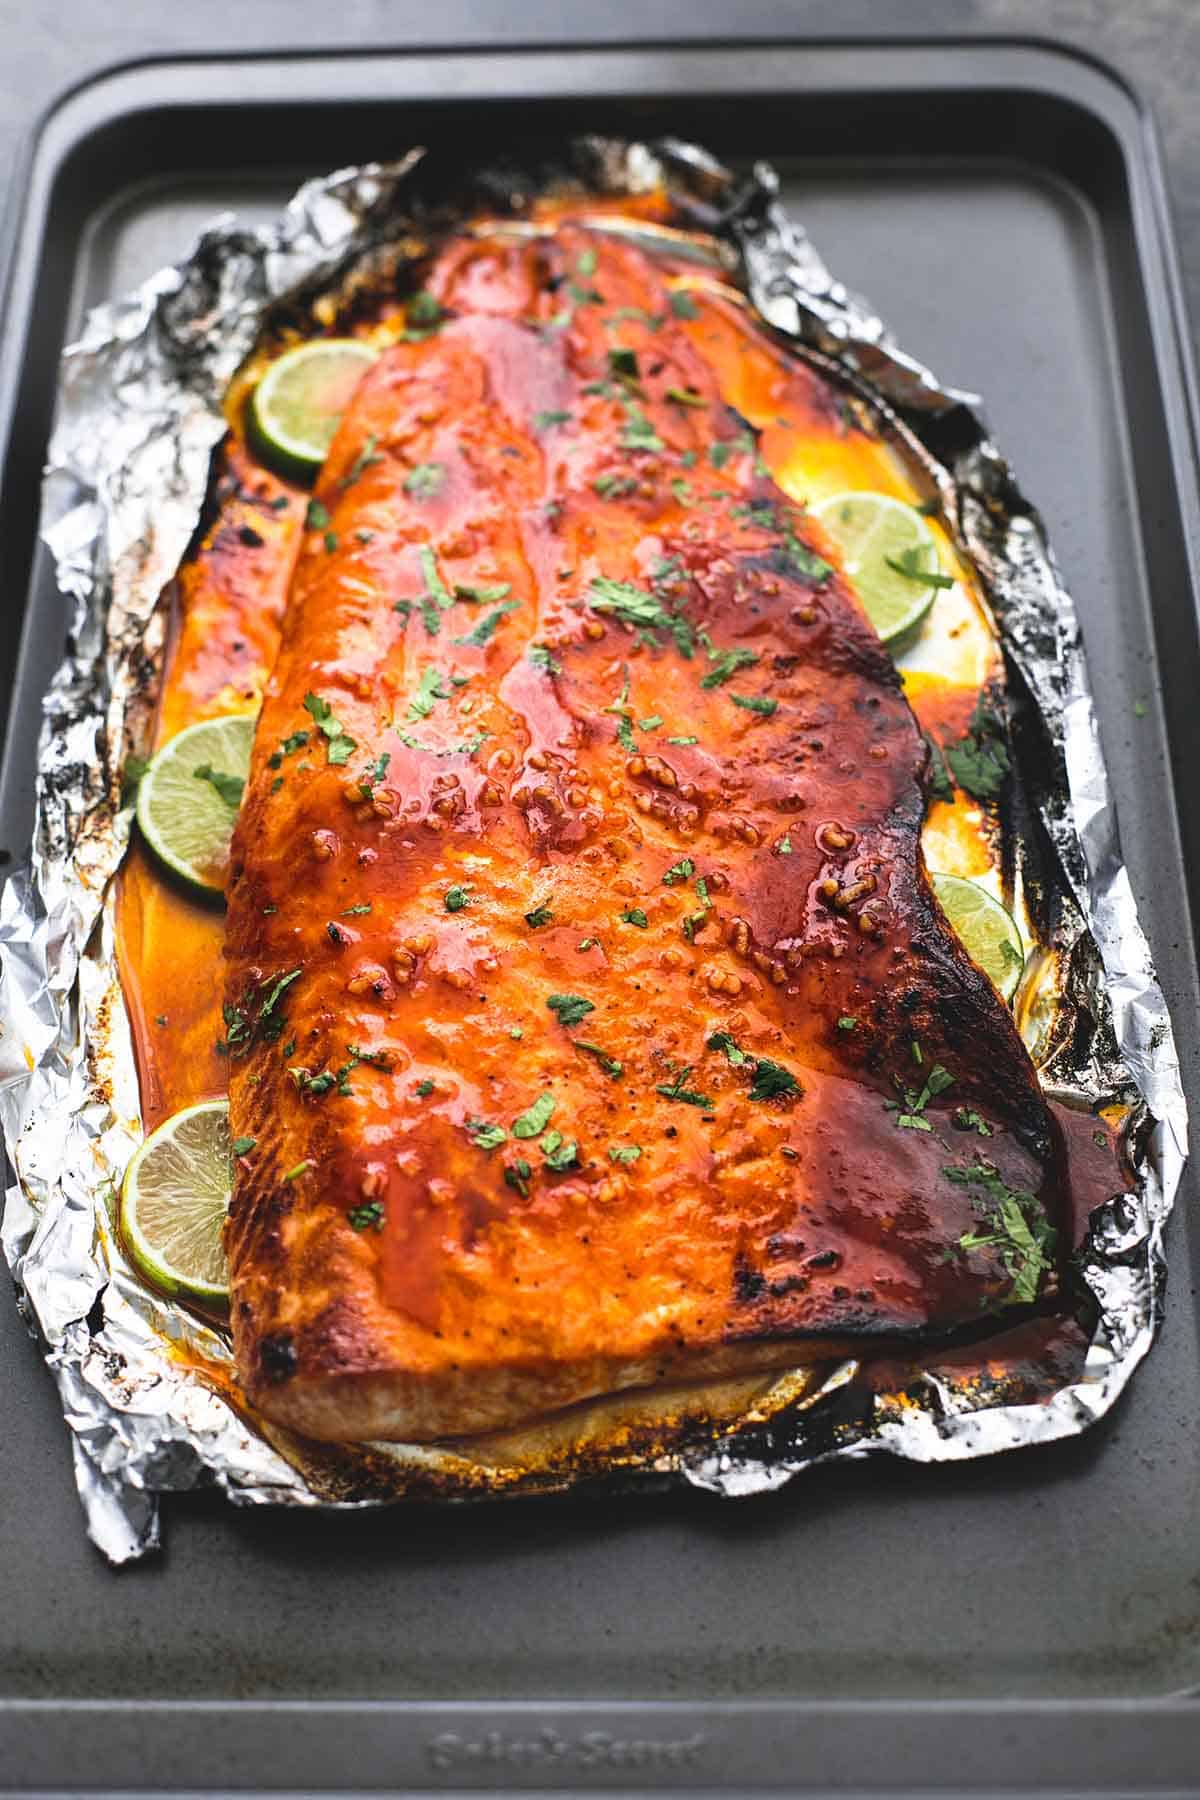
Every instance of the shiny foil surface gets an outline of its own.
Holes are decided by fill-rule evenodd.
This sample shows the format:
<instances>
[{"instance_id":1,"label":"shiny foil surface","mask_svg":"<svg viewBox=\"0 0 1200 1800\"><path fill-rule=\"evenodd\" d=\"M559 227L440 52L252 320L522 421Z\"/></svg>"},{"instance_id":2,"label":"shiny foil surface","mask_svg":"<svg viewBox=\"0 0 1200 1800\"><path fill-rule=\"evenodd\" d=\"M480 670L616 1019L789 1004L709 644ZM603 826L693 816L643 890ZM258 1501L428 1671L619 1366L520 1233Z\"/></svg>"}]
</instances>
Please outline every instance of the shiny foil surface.
<instances>
[{"instance_id":1,"label":"shiny foil surface","mask_svg":"<svg viewBox=\"0 0 1200 1800\"><path fill-rule=\"evenodd\" d=\"M59 1387L90 1537L113 1563L129 1561L159 1544L159 1494L215 1483L236 1503L344 1506L552 1491L575 1484L681 1481L731 1497L779 1486L813 1462L885 1451L922 1462L960 1459L1079 1433L1113 1405L1158 1329L1165 1271L1161 1238L1186 1156L1186 1113L1169 1019L1136 915L1099 743L1077 622L1038 518L971 406L897 348L868 304L836 283L802 230L780 211L770 168L735 177L693 146L587 140L564 146L559 170L497 169L484 187L519 217L524 198L565 179L616 196L667 186L678 224L716 238L768 324L849 381L936 485L952 535L979 572L1006 656L1019 778L1040 822L1039 869L1056 896L1046 950L1056 971L1056 1007L1038 1072L1049 1097L1092 1108L1118 1106L1136 1186L1095 1211L1075 1268L1097 1303L1089 1341L1057 1386L1031 1388L990 1342L968 1355L930 1349L922 1367L841 1360L643 1410L638 1396L620 1396L521 1432L439 1446L306 1444L262 1423L238 1402L226 1335L146 1288L126 1260L112 1222L122 1173L142 1135L136 1068L113 949L112 888L131 830L121 769L147 746L165 645L164 594L189 544L207 492L211 453L224 435L223 393L277 304L306 308L415 254L454 213L454 177L420 153L307 183L274 225L252 231L225 217L205 232L189 256L127 297L95 309L62 362L59 408L46 471L41 530L73 612L68 651L45 701L32 862L9 880L0 903L0 1119L17 1180L7 1193L1 1238L23 1311Z\"/></svg>"}]
</instances>

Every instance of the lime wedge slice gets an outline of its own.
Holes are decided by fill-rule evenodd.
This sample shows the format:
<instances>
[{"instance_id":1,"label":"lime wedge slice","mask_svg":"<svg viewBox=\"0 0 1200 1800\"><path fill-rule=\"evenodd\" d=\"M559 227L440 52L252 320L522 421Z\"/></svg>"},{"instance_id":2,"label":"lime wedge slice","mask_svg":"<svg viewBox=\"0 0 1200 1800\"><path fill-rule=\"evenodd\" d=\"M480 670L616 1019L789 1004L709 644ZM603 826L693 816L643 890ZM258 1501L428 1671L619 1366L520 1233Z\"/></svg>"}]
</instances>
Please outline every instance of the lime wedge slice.
<instances>
[{"instance_id":1,"label":"lime wedge slice","mask_svg":"<svg viewBox=\"0 0 1200 1800\"><path fill-rule=\"evenodd\" d=\"M146 841L164 864L190 885L213 894L223 892L227 876L230 844L250 759L256 719L248 715L232 715L201 722L175 735L154 757L139 784L135 817Z\"/></svg>"},{"instance_id":2,"label":"lime wedge slice","mask_svg":"<svg viewBox=\"0 0 1200 1800\"><path fill-rule=\"evenodd\" d=\"M931 607L937 591L948 580L941 568L936 542L924 519L913 507L879 492L843 492L815 503L809 510L833 541L846 574L884 644L893 647L913 633Z\"/></svg>"},{"instance_id":3,"label":"lime wedge slice","mask_svg":"<svg viewBox=\"0 0 1200 1800\"><path fill-rule=\"evenodd\" d=\"M969 879L947 874L931 873L930 880L935 894L946 916L973 961L991 980L1003 998L1008 1002L1013 997L1025 967L1024 947L1017 924L1005 907L979 884Z\"/></svg>"},{"instance_id":4,"label":"lime wedge slice","mask_svg":"<svg viewBox=\"0 0 1200 1800\"><path fill-rule=\"evenodd\" d=\"M311 341L288 351L271 364L252 394L249 413L252 434L261 453L281 474L311 477L322 465L339 424L363 375L376 359L379 352L359 340L331 338Z\"/></svg>"},{"instance_id":5,"label":"lime wedge slice","mask_svg":"<svg viewBox=\"0 0 1200 1800\"><path fill-rule=\"evenodd\" d=\"M227 1102L219 1100L190 1106L172 1115L145 1142L131 1160L122 1185L119 1216L121 1235L132 1262L151 1285L173 1298L181 1298L206 1307L219 1307L228 1302L228 1276L221 1234L233 1184L233 1157L229 1134Z\"/></svg>"}]
</instances>

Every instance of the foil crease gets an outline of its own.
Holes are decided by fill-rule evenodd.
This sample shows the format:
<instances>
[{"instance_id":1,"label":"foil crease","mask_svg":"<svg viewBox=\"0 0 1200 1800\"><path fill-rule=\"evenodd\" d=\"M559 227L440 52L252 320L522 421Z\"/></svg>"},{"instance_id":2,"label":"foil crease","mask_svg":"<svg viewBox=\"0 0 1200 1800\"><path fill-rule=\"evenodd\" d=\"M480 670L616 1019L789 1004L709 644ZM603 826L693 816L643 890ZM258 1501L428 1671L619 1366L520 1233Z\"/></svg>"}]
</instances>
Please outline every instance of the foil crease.
<instances>
[{"instance_id":1,"label":"foil crease","mask_svg":"<svg viewBox=\"0 0 1200 1800\"><path fill-rule=\"evenodd\" d=\"M111 900L131 821L120 783L126 756L145 748L151 709L145 695L164 652L162 597L190 541L205 497L212 451L223 434L222 395L272 307L334 287L396 245L443 187L433 160L415 151L396 163L345 170L303 186L276 223L253 231L224 216L204 232L188 257L123 299L96 308L62 362L59 408L46 467L41 532L73 610L67 654L45 699L32 862L10 878L0 899L0 1123L17 1180L7 1193L0 1236L25 1319L42 1344L72 1437L75 1472L91 1539L116 1564L158 1546L160 1493L216 1483L237 1504L345 1505L387 1500L439 1463L440 1451L371 1446L373 1483L351 1489L277 1432L268 1437L224 1396L233 1366L225 1336L145 1288L125 1260L111 1220L123 1167L141 1138L136 1068L114 960ZM743 1417L614 1471L614 1480L675 1478L729 1496L774 1489L814 1462L886 1452L920 1462L951 1461L1080 1433L1112 1406L1155 1338L1166 1271L1161 1237L1186 1157L1186 1110L1169 1018L1136 914L1096 727L1078 624L1039 519L988 436L971 396L950 390L896 346L873 308L834 279L805 233L781 211L770 167L736 178L693 145L582 140L566 148L567 173L614 193L641 193L665 180L682 218L726 245L762 317L811 355L829 359L890 417L939 489L948 522L983 577L1011 674L1040 717L1046 768L1034 798L1068 903L1056 946L1074 970L1073 998L1094 1024L1088 1068L1051 1064L1050 1076L1075 1093L1123 1098L1135 1108L1127 1133L1138 1185L1096 1213L1080 1265L1099 1312L1080 1376L1037 1404L997 1404L926 1371L901 1397L833 1426L822 1403L855 1380L853 1360L832 1367L775 1415L765 1398ZM446 1464L470 1466L463 1445Z\"/></svg>"}]
</instances>

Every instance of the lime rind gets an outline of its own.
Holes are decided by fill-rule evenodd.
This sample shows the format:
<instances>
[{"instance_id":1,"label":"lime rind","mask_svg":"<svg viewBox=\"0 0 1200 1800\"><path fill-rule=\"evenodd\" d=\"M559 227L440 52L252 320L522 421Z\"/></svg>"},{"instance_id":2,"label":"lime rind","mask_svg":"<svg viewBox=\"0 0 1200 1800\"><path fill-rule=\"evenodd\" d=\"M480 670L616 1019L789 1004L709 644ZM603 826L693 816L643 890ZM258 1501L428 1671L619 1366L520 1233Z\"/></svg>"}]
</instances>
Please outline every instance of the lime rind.
<instances>
[{"instance_id":1,"label":"lime rind","mask_svg":"<svg viewBox=\"0 0 1200 1800\"><path fill-rule=\"evenodd\" d=\"M311 478L323 463L354 390L379 352L358 339L316 339L289 350L272 363L251 395L248 418L257 447L281 472Z\"/></svg>"},{"instance_id":2,"label":"lime rind","mask_svg":"<svg viewBox=\"0 0 1200 1800\"><path fill-rule=\"evenodd\" d=\"M230 842L238 813L209 781L196 778L195 769L205 766L246 780L256 720L249 715L230 715L186 727L157 752L139 783L135 816L144 839L163 864L188 885L210 895L222 894Z\"/></svg>"},{"instance_id":3,"label":"lime rind","mask_svg":"<svg viewBox=\"0 0 1200 1800\"><path fill-rule=\"evenodd\" d=\"M814 503L809 509L835 544L845 572L883 643L893 650L910 642L933 605L939 587L935 580L925 587L895 566L910 562L917 571L927 570L932 578L943 575L937 544L924 518L909 504L874 490L840 492Z\"/></svg>"},{"instance_id":4,"label":"lime rind","mask_svg":"<svg viewBox=\"0 0 1200 1800\"><path fill-rule=\"evenodd\" d=\"M1024 943L1016 921L1004 906L981 884L966 877L930 872L930 882L945 915L974 962L988 977L1006 1002L1011 1002L1021 981L1026 962Z\"/></svg>"},{"instance_id":5,"label":"lime rind","mask_svg":"<svg viewBox=\"0 0 1200 1800\"><path fill-rule=\"evenodd\" d=\"M226 1101L209 1101L184 1108L165 1121L136 1152L127 1169L121 1189L119 1230L132 1263L150 1284L164 1294L216 1309L228 1301L228 1283L222 1236L234 1176Z\"/></svg>"}]
</instances>

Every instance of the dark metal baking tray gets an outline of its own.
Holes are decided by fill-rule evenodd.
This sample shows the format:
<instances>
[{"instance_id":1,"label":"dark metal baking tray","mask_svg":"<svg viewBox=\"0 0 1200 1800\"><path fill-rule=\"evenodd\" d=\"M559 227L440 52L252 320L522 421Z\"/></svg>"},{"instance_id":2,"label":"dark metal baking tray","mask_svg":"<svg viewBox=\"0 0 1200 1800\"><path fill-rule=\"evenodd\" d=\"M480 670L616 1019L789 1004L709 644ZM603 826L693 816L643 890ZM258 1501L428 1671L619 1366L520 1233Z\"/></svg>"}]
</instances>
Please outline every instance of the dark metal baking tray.
<instances>
[{"instance_id":1,"label":"dark metal baking tray","mask_svg":"<svg viewBox=\"0 0 1200 1800\"><path fill-rule=\"evenodd\" d=\"M56 1397L11 1307L1 1307L0 1784L19 1789L602 1789L1182 1793L1200 1779L1200 1412L1194 1187L1187 1183L1170 1232L1171 1302L1161 1341L1113 1419L1082 1440L952 1468L870 1463L814 1472L774 1498L736 1505L681 1496L315 1517L234 1510L208 1496L170 1504L166 1555L117 1575L85 1544ZM12 696L0 799L0 842L19 855L27 841L39 697L62 648L63 610L33 536L58 351L83 311L181 252L198 223L225 207L265 217L304 173L448 138L486 157L513 138L598 128L692 136L734 161L766 154L783 172L786 198L839 274L873 296L905 344L949 380L984 392L997 435L1045 512L1081 614L1131 874L1177 1024L1190 1092L1197 1097L1197 970L1187 887L1200 862L1200 821L1190 776L1200 761L1200 658L1192 551L1200 540L1191 386L1161 180L1149 124L1131 94L1099 66L1036 46L775 46L223 60L136 67L78 91L43 124L15 244L0 360L0 523L7 616L0 675Z\"/></svg>"}]
</instances>

